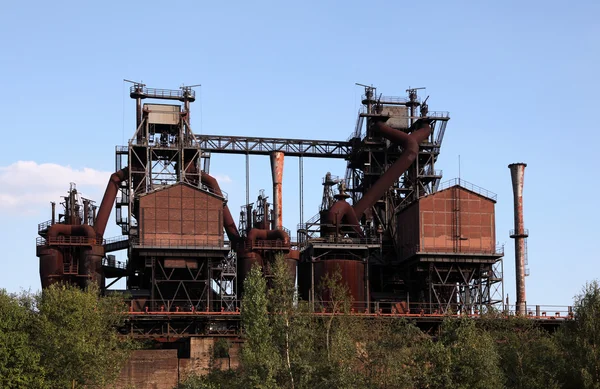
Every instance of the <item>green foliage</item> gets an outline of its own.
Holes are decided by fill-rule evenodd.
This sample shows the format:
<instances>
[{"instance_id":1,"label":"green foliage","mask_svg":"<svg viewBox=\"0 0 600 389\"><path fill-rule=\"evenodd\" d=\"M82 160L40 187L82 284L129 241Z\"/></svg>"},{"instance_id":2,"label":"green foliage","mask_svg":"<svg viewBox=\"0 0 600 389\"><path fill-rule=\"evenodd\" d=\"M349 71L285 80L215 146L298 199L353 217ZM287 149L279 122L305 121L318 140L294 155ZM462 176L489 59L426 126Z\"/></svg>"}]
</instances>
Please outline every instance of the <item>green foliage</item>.
<instances>
[{"instance_id":1,"label":"green foliage","mask_svg":"<svg viewBox=\"0 0 600 389\"><path fill-rule=\"evenodd\" d=\"M124 318L125 307L120 299L116 297L98 298L98 289L91 288L85 291L71 286L57 285L44 290L36 299L36 304L39 311L37 322L37 330L34 334L35 343L41 354L41 363L46 369L47 376L56 388L68 387L74 381L79 384L87 384L104 385L114 380L118 375L123 364L128 356L129 344L118 336L115 327L121 324Z\"/></svg>"},{"instance_id":2,"label":"green foliage","mask_svg":"<svg viewBox=\"0 0 600 389\"><path fill-rule=\"evenodd\" d=\"M36 295L26 294L11 296L0 290L0 388L71 388L74 382L76 387L87 385L103 386L114 380L119 373L128 355L130 343L118 337L115 327L122 323L124 307L122 300L116 297L98 298L98 290L92 289L85 291L72 287L62 286L53 286Z\"/></svg>"},{"instance_id":3,"label":"green foliage","mask_svg":"<svg viewBox=\"0 0 600 389\"><path fill-rule=\"evenodd\" d=\"M600 388L600 286L597 280L585 285L581 293L575 297L574 311L576 320L563 326L557 335L557 339L564 354L566 364L562 366L564 388Z\"/></svg>"},{"instance_id":4,"label":"green foliage","mask_svg":"<svg viewBox=\"0 0 600 389\"><path fill-rule=\"evenodd\" d=\"M0 387L9 389L16 388L46 388L44 370L40 365L40 354L30 336L35 330L34 322L35 316L27 307L28 295L23 295L21 299L16 296L7 294L4 290L0 290Z\"/></svg>"},{"instance_id":5,"label":"green foliage","mask_svg":"<svg viewBox=\"0 0 600 389\"><path fill-rule=\"evenodd\" d=\"M229 370L224 371L212 370L205 376L196 375L192 375L188 377L175 388L177 389L225 389L246 388L243 378L240 372Z\"/></svg>"},{"instance_id":6,"label":"green foliage","mask_svg":"<svg viewBox=\"0 0 600 389\"><path fill-rule=\"evenodd\" d=\"M502 387L503 381L503 376L499 365L500 357L495 347L494 340L488 332L476 327L474 320L466 318L456 320L448 319L443 322L441 342L448 349L451 367L449 374L449 379L452 383L450 387L457 388L491 388Z\"/></svg>"},{"instance_id":7,"label":"green foliage","mask_svg":"<svg viewBox=\"0 0 600 389\"><path fill-rule=\"evenodd\" d=\"M315 314L305 302L297 301L296 292L283 258L278 258L272 267L271 288L268 292L261 270L255 267L245 285L249 306L244 305L244 326L246 335L241 370L225 372L212 371L206 377L191 377L181 388L187 389L206 388L359 388L407 388L430 389L455 388L600 388L600 285L596 282L589 283L575 300L575 320L567 322L555 333L549 333L527 318L505 317L496 312L477 318L447 318L434 335L423 332L413 324L403 319L385 317L363 318L350 312L351 300L339 274L330 275L324 279L321 292L329 297L322 301Z\"/></svg>"},{"instance_id":8,"label":"green foliage","mask_svg":"<svg viewBox=\"0 0 600 389\"><path fill-rule=\"evenodd\" d=\"M242 322L245 338L245 343L242 349L242 360L250 388L277 388L275 380L277 361L276 349L273 343L273 336L268 314L267 285L259 265L254 265L244 283L244 294L242 304Z\"/></svg>"}]
</instances>

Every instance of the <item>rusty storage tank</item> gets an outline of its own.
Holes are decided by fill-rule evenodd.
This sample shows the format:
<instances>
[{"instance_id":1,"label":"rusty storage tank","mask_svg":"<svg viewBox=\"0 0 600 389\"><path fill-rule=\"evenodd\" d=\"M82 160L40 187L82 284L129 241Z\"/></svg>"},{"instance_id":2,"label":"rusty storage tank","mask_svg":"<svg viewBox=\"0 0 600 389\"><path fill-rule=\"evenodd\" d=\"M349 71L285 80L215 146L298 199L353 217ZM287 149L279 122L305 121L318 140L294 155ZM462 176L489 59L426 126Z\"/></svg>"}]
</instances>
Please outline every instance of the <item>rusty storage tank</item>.
<instances>
[{"instance_id":1,"label":"rusty storage tank","mask_svg":"<svg viewBox=\"0 0 600 389\"><path fill-rule=\"evenodd\" d=\"M321 261L314 262L314 272L315 286L317 290L322 290L320 297L323 301L327 301L331 299L328 292L322 289L322 282L325 277L333 274L339 270L342 278L342 282L347 286L351 297L353 301L352 307L357 310L362 310L366 307L365 286L365 265L362 261L345 259L338 259L333 256L332 257Z\"/></svg>"}]
</instances>

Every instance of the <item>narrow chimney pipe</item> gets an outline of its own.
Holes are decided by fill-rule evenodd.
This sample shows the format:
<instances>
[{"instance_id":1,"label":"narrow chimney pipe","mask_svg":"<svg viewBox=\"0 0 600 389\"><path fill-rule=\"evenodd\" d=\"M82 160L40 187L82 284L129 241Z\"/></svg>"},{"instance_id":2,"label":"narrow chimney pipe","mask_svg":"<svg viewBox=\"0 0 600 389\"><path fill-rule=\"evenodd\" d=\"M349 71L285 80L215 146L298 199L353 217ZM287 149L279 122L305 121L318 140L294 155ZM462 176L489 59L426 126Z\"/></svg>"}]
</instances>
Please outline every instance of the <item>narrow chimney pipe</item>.
<instances>
[{"instance_id":1,"label":"narrow chimney pipe","mask_svg":"<svg viewBox=\"0 0 600 389\"><path fill-rule=\"evenodd\" d=\"M528 231L524 228L523 213L523 193L524 177L525 163L514 163L507 166L511 172L512 185L513 189L514 207L514 229L509 236L515 240L515 257L516 279L516 293L517 299L516 303L517 313L524 316L526 312L525 264L526 260L525 240L528 236Z\"/></svg>"},{"instance_id":2,"label":"narrow chimney pipe","mask_svg":"<svg viewBox=\"0 0 600 389\"><path fill-rule=\"evenodd\" d=\"M84 207L83 214L83 224L86 225L88 224L89 203L90 202L86 199L84 199L83 202Z\"/></svg>"},{"instance_id":3,"label":"narrow chimney pipe","mask_svg":"<svg viewBox=\"0 0 600 389\"><path fill-rule=\"evenodd\" d=\"M56 204L55 202L51 202L51 208L52 212L51 217L51 225L54 225L55 223L55 212Z\"/></svg>"},{"instance_id":4,"label":"narrow chimney pipe","mask_svg":"<svg viewBox=\"0 0 600 389\"><path fill-rule=\"evenodd\" d=\"M277 151L271 153L270 156L272 175L273 187L273 209L274 229L282 229L282 181L284 161L284 153Z\"/></svg>"}]
</instances>

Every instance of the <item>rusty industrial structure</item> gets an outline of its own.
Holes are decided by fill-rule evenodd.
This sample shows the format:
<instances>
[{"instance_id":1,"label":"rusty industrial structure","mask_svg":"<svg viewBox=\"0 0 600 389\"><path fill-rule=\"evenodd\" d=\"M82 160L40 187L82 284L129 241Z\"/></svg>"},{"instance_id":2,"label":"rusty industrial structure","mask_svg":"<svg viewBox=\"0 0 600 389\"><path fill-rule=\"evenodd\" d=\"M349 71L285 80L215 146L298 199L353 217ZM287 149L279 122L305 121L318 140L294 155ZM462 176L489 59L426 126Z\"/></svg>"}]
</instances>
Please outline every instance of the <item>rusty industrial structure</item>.
<instances>
[{"instance_id":1,"label":"rusty industrial structure","mask_svg":"<svg viewBox=\"0 0 600 389\"><path fill-rule=\"evenodd\" d=\"M365 86L355 127L346 141L246 137L194 134L191 125L191 105L195 100L195 90L187 85L177 90L154 89L135 82L129 91L136 104L136 128L127 146L116 147L116 166L99 207L88 199L80 199L73 185L63 203L65 212L50 220L39 225L37 247L43 288L56 282L70 282L84 287L92 282L107 292L117 280L126 279L126 293L132 299L128 332L142 336L169 336L226 332L238 327L243 280L253 264L260 264L267 278L276 254L284 255L302 299L315 303L328 299L327 291L320 288L323 278L339 270L351 293L355 311L367 314L443 315L448 313L479 314L502 304L502 247L496 244L495 217L496 194L460 179L442 182L442 173L436 166L450 115L446 112L428 110L427 100L419 97L420 88L408 88L406 97L382 96L373 86ZM251 204L248 184L237 224L226 195L210 172L210 156L217 153L246 155L246 183L250 155L270 156L273 193L261 192L256 201ZM333 158L348 161L342 178L324 171L322 204L305 220L303 158ZM294 208L287 203L282 207L284 157L299 158L300 222L294 234L283 226L283 212ZM104 235L113 206L122 237L107 239ZM119 263L111 253L126 249L128 261ZM524 236L522 225L514 224L517 235Z\"/></svg>"}]
</instances>

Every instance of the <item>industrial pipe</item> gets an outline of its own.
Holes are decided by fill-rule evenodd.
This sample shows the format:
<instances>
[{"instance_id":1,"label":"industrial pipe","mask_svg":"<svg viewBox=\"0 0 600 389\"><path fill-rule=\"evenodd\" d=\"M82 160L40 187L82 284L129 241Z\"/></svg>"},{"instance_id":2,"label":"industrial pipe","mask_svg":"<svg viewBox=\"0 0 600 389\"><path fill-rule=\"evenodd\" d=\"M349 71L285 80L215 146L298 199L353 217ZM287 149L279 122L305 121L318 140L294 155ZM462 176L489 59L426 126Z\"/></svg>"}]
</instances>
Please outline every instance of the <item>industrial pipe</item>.
<instances>
[{"instance_id":1,"label":"industrial pipe","mask_svg":"<svg viewBox=\"0 0 600 389\"><path fill-rule=\"evenodd\" d=\"M400 130L397 130L381 122L376 123L376 129L380 134L391 142L402 147L403 151L397 161L384 173L353 207L357 219L361 218L365 211L374 205L403 173L410 167L418 155L419 151L419 144L429 136L431 132L429 121L422 120L418 129L410 134L407 134Z\"/></svg>"},{"instance_id":2,"label":"industrial pipe","mask_svg":"<svg viewBox=\"0 0 600 389\"><path fill-rule=\"evenodd\" d=\"M273 188L273 200L274 224L274 229L281 229L283 225L282 220L282 179L284 163L284 153L279 151L270 153L270 158L272 174Z\"/></svg>"},{"instance_id":3,"label":"industrial pipe","mask_svg":"<svg viewBox=\"0 0 600 389\"><path fill-rule=\"evenodd\" d=\"M290 245L290 240L289 235L285 231L278 229L274 230L270 230L254 228L248 233L247 240L253 243L259 240L282 240L284 245Z\"/></svg>"},{"instance_id":4,"label":"industrial pipe","mask_svg":"<svg viewBox=\"0 0 600 389\"><path fill-rule=\"evenodd\" d=\"M351 227L358 236L364 237L364 234L359 225L360 225L358 217L356 215L354 210L350 204L345 201L345 199L341 199L336 202L333 205L327 213L326 219L324 220L325 224L330 224L334 225L338 234L339 234L340 230L340 225L343 224L351 226Z\"/></svg>"},{"instance_id":5,"label":"industrial pipe","mask_svg":"<svg viewBox=\"0 0 600 389\"><path fill-rule=\"evenodd\" d=\"M525 277L526 276L525 265L526 259L525 240L528 236L528 231L524 228L523 213L523 193L524 177L525 163L514 163L507 166L511 172L514 202L514 232L510 235L515 241L515 262L516 274L517 312L522 315L526 315L526 300Z\"/></svg>"},{"instance_id":6,"label":"industrial pipe","mask_svg":"<svg viewBox=\"0 0 600 389\"><path fill-rule=\"evenodd\" d=\"M127 167L112 174L107 185L102 201L100 205L94 226L96 232L99 236L103 237L108 221L112 207L117 195L119 187L122 181L127 180L129 173Z\"/></svg>"},{"instance_id":7,"label":"industrial pipe","mask_svg":"<svg viewBox=\"0 0 600 389\"><path fill-rule=\"evenodd\" d=\"M224 206L223 215L224 226L225 230L230 242L234 243L239 241L240 237L237 227L229 209L226 203ZM222 191L221 191L217 181L215 178L204 172L202 172L201 177L201 181L204 185L210 189L219 196L223 197Z\"/></svg>"}]
</instances>

